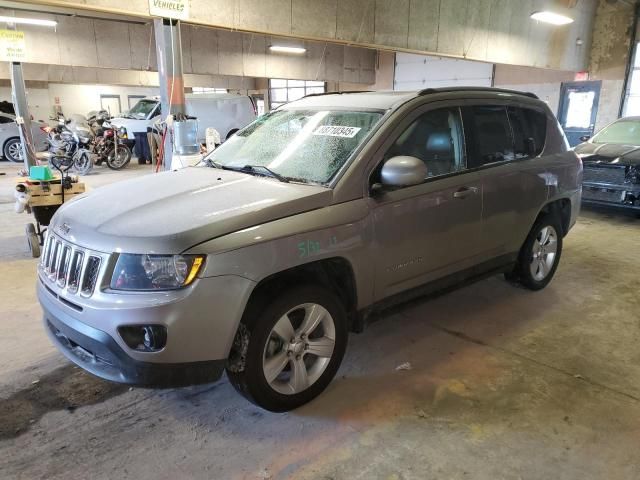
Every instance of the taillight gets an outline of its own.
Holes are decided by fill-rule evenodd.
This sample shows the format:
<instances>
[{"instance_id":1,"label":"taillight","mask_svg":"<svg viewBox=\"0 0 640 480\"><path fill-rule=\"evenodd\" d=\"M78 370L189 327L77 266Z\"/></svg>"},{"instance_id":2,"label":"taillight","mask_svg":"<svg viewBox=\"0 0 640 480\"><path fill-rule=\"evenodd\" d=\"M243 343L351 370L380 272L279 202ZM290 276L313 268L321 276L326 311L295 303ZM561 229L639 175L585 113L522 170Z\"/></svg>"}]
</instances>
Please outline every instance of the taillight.
<instances>
[{"instance_id":1,"label":"taillight","mask_svg":"<svg viewBox=\"0 0 640 480\"><path fill-rule=\"evenodd\" d=\"M51 127L47 126L42 126L40 127L39 127L41 131L48 134L51 131Z\"/></svg>"}]
</instances>

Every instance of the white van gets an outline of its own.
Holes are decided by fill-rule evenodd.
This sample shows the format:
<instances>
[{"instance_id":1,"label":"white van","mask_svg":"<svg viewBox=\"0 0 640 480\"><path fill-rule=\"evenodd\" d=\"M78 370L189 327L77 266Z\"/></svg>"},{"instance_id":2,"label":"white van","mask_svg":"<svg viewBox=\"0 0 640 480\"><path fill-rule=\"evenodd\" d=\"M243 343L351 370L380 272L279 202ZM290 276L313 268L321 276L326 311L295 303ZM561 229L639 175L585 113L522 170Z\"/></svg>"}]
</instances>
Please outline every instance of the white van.
<instances>
[{"instance_id":1,"label":"white van","mask_svg":"<svg viewBox=\"0 0 640 480\"><path fill-rule=\"evenodd\" d=\"M198 134L197 138L200 143L205 143L205 133L207 128L214 127L220 134L221 139L226 139L251 122L256 118L256 110L251 97L231 94L186 94L186 114L197 118L198 124ZM160 97L145 97L134 105L129 112L113 119L111 123L117 127L126 127L129 138L134 139L134 133L146 133L148 128L160 119Z\"/></svg>"}]
</instances>

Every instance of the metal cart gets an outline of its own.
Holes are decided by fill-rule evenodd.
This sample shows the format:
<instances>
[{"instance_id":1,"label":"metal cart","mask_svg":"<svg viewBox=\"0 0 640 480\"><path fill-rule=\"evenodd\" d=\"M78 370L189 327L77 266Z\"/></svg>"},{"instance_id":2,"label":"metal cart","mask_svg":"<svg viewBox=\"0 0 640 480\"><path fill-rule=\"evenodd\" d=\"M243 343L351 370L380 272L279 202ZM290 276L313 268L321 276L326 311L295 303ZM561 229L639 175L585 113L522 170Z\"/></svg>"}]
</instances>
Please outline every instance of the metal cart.
<instances>
[{"instance_id":1,"label":"metal cart","mask_svg":"<svg viewBox=\"0 0 640 480\"><path fill-rule=\"evenodd\" d=\"M80 194L85 192L85 184L78 181L77 177L65 177L64 183L61 177L57 177L51 180L45 181L23 178L19 179L16 188L19 192L25 192L30 196L26 207L26 211L33 214L36 223L28 223L25 230L28 246L32 255L35 259L40 256L41 247L44 243L44 235L52 217L62 204Z\"/></svg>"}]
</instances>

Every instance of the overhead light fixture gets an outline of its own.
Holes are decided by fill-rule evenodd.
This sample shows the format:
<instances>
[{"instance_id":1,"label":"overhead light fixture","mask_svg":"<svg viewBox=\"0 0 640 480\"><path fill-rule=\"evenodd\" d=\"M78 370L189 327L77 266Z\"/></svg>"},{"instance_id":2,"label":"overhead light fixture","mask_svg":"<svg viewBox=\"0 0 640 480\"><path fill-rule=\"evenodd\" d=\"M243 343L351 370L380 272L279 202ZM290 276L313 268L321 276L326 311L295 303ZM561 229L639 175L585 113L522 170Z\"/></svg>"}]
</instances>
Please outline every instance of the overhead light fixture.
<instances>
[{"instance_id":1,"label":"overhead light fixture","mask_svg":"<svg viewBox=\"0 0 640 480\"><path fill-rule=\"evenodd\" d=\"M299 47L279 46L273 45L269 47L269 49L274 52L287 53L297 54L301 54L306 52L306 48Z\"/></svg>"},{"instance_id":2,"label":"overhead light fixture","mask_svg":"<svg viewBox=\"0 0 640 480\"><path fill-rule=\"evenodd\" d=\"M10 23L15 24L23 24L43 26L53 27L57 27L57 21L33 18L12 17L6 16L0 16L0 22Z\"/></svg>"},{"instance_id":3,"label":"overhead light fixture","mask_svg":"<svg viewBox=\"0 0 640 480\"><path fill-rule=\"evenodd\" d=\"M567 16L549 11L539 11L531 14L530 17L533 19L538 21L555 25L564 25L572 23L574 20Z\"/></svg>"}]
</instances>

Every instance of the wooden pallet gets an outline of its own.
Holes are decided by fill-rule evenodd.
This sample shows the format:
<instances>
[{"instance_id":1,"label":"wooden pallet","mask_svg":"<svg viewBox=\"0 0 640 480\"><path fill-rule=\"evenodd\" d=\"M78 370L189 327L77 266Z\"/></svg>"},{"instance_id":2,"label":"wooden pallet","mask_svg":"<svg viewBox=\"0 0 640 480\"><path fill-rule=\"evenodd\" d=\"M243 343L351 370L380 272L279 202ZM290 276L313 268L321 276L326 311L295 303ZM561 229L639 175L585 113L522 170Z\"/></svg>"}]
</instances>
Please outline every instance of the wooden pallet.
<instances>
[{"instance_id":1,"label":"wooden pallet","mask_svg":"<svg viewBox=\"0 0 640 480\"><path fill-rule=\"evenodd\" d=\"M23 185L30 196L29 205L31 207L62 205L62 187L60 177L49 181L39 181L26 178L22 178L18 180L18 185ZM65 202L70 200L76 196L85 192L85 184L81 182L76 182L72 184L70 189L64 190L64 198Z\"/></svg>"}]
</instances>

